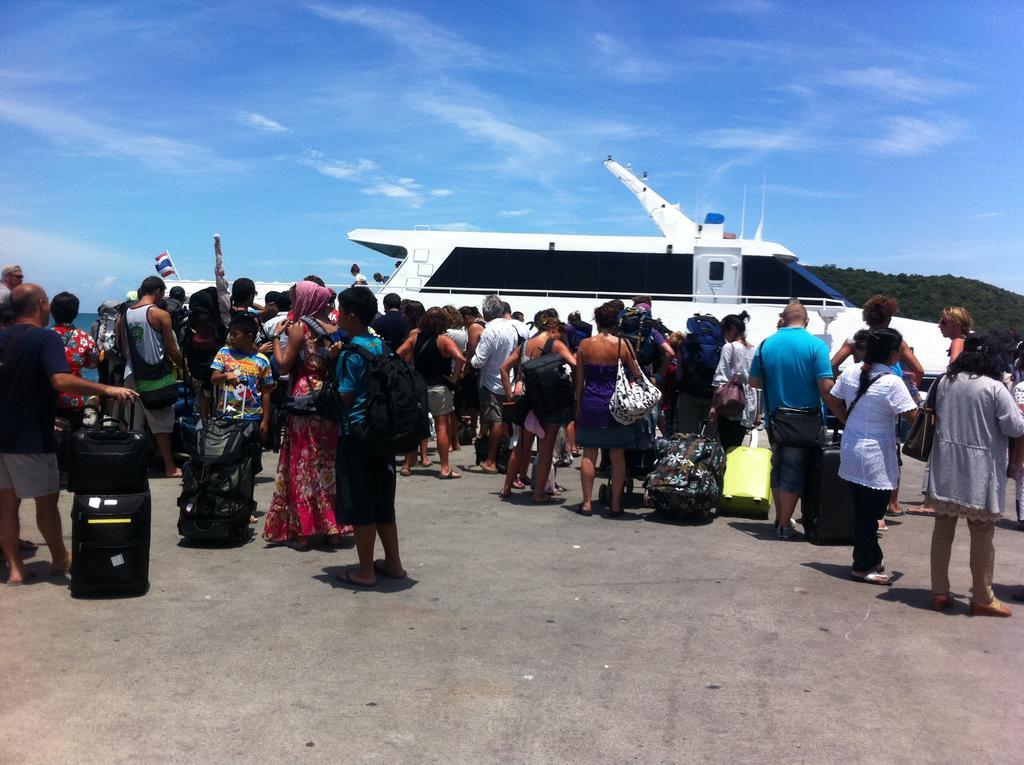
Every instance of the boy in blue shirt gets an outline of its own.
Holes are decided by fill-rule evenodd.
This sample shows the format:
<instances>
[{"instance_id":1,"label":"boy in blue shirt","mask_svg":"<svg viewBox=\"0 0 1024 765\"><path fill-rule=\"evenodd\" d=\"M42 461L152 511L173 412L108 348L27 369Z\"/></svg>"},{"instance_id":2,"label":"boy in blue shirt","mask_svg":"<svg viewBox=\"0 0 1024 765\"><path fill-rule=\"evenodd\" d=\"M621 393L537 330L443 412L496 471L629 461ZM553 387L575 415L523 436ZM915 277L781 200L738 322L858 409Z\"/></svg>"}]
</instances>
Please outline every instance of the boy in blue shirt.
<instances>
[{"instance_id":1,"label":"boy in blue shirt","mask_svg":"<svg viewBox=\"0 0 1024 765\"><path fill-rule=\"evenodd\" d=\"M368 327L377 314L377 298L367 287L350 287L339 295L339 325L350 338L339 359L337 376L344 412L336 461L337 509L340 523L354 526L358 565L340 572L336 577L338 581L362 587L374 587L378 575L399 579L407 576L400 559L395 511L396 473L394 455L373 454L353 434L353 429L365 420L368 388L368 368L366 360L351 347L358 346L377 356L383 356L385 352L383 341L369 334ZM384 560L374 560L375 539L379 535L384 552Z\"/></svg>"},{"instance_id":2,"label":"boy in blue shirt","mask_svg":"<svg viewBox=\"0 0 1024 765\"><path fill-rule=\"evenodd\" d=\"M255 317L247 314L239 314L230 321L228 336L228 344L220 349L211 364L211 382L216 386L222 386L222 391L219 395L220 400L213 403L218 416L260 422L260 435L265 441L269 433L270 407L270 394L274 386L270 363L266 356L258 352L256 341L259 325Z\"/></svg>"}]
</instances>

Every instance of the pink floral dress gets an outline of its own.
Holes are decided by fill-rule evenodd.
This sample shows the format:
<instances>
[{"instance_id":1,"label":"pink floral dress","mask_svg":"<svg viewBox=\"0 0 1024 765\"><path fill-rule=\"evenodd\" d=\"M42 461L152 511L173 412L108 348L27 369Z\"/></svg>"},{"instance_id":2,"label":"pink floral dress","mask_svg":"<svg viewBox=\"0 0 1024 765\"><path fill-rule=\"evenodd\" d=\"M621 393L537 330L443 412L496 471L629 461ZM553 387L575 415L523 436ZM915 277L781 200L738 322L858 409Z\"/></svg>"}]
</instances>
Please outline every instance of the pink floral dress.
<instances>
[{"instance_id":1,"label":"pink floral dress","mask_svg":"<svg viewBox=\"0 0 1024 765\"><path fill-rule=\"evenodd\" d=\"M330 535L352 533L352 526L340 527L335 518L335 460L339 429L339 424L315 416L307 417L290 417L281 446L276 477L275 492L266 516L263 532L264 541L281 543L319 533ZM318 354L310 330L304 326L303 348L299 360L292 370L292 395L309 395L324 385L327 361Z\"/></svg>"},{"instance_id":2,"label":"pink floral dress","mask_svg":"<svg viewBox=\"0 0 1024 765\"><path fill-rule=\"evenodd\" d=\"M71 374L81 378L82 368L97 368L99 361L99 354L96 342L86 331L76 328L71 324L56 324L53 329L61 338L65 348L65 355ZM59 393L58 408L64 410L80 410L84 408L86 400L84 396L75 394Z\"/></svg>"}]
</instances>

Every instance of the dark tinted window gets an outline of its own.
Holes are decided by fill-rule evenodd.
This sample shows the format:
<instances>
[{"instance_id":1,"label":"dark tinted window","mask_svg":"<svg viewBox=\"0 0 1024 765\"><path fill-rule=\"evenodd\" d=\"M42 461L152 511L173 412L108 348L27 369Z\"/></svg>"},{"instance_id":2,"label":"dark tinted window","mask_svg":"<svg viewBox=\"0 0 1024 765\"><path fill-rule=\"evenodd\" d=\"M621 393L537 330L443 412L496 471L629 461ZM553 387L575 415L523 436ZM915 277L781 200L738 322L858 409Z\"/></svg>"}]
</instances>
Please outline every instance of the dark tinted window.
<instances>
[{"instance_id":1,"label":"dark tinted window","mask_svg":"<svg viewBox=\"0 0 1024 765\"><path fill-rule=\"evenodd\" d=\"M600 258L598 253L568 251L560 252L552 252L550 289L554 291L565 291L596 292L599 288L599 278Z\"/></svg>"},{"instance_id":2,"label":"dark tinted window","mask_svg":"<svg viewBox=\"0 0 1024 765\"><path fill-rule=\"evenodd\" d=\"M657 253L648 255L647 287L644 292L653 293L690 295L693 291L693 280L692 276L693 260L693 254L677 254Z\"/></svg>"},{"instance_id":3,"label":"dark tinted window","mask_svg":"<svg viewBox=\"0 0 1024 765\"><path fill-rule=\"evenodd\" d=\"M508 250L506 254L505 279L502 287L508 289L550 289L551 276L550 271L550 263L553 257L560 257L559 254L546 251Z\"/></svg>"},{"instance_id":4,"label":"dark tinted window","mask_svg":"<svg viewBox=\"0 0 1024 765\"><path fill-rule=\"evenodd\" d=\"M722 261L711 261L709 264L709 280L716 282L724 281L724 277L725 263Z\"/></svg>"},{"instance_id":5,"label":"dark tinted window","mask_svg":"<svg viewBox=\"0 0 1024 765\"><path fill-rule=\"evenodd\" d=\"M692 293L693 254L592 252L570 251L502 250L460 247L455 249L424 286L433 287L477 289L512 289L550 292L639 293L672 294L688 295Z\"/></svg>"}]
</instances>

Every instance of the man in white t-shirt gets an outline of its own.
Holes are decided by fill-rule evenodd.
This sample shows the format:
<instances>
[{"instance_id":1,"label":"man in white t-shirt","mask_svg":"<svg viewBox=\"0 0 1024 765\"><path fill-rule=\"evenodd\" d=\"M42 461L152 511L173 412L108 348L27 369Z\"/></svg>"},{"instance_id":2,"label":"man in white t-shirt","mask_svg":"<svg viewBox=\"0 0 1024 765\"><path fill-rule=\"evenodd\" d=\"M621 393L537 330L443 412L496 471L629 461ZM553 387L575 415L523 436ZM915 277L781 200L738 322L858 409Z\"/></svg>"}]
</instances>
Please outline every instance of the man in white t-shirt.
<instances>
[{"instance_id":1,"label":"man in white t-shirt","mask_svg":"<svg viewBox=\"0 0 1024 765\"><path fill-rule=\"evenodd\" d=\"M507 303L503 303L497 295L488 295L482 303L483 318L487 323L481 334L471 361L472 366L480 371L479 391L481 420L489 429L488 457L480 466L485 473L498 473L496 461L502 438L506 430L502 421L502 409L505 397L500 371L502 365L518 345L530 336L526 326L511 319ZM514 382L514 370L510 374Z\"/></svg>"}]
</instances>

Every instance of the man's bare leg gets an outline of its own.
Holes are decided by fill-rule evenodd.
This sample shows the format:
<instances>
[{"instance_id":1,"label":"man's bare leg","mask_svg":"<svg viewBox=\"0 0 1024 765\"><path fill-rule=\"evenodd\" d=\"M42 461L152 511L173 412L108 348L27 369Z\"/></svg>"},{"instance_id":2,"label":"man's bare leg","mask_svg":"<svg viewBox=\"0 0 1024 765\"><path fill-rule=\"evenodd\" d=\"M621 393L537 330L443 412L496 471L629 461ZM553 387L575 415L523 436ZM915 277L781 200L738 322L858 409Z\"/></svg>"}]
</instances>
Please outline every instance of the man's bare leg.
<instances>
[{"instance_id":1,"label":"man's bare leg","mask_svg":"<svg viewBox=\"0 0 1024 765\"><path fill-rule=\"evenodd\" d=\"M9 572L8 583L16 583L24 580L25 573L19 543L20 526L18 513L20 502L13 489L0 489L0 544L7 562Z\"/></svg>"},{"instance_id":2,"label":"man's bare leg","mask_svg":"<svg viewBox=\"0 0 1024 765\"><path fill-rule=\"evenodd\" d=\"M64 543L62 531L62 523L58 507L58 493L35 498L37 525L46 542L51 554L51 570L55 573L62 573L70 570L71 557Z\"/></svg>"},{"instance_id":3,"label":"man's bare leg","mask_svg":"<svg viewBox=\"0 0 1024 765\"><path fill-rule=\"evenodd\" d=\"M796 505L800 497L795 493L778 489L773 489L773 496L775 501L776 519L776 524L783 528L789 528L790 522L795 511Z\"/></svg>"},{"instance_id":4,"label":"man's bare leg","mask_svg":"<svg viewBox=\"0 0 1024 765\"><path fill-rule=\"evenodd\" d=\"M376 578L373 562L375 542L378 528L376 524L355 525L354 533L358 562L356 569L348 573L348 577L351 581L362 584L371 585L375 584Z\"/></svg>"},{"instance_id":5,"label":"man's bare leg","mask_svg":"<svg viewBox=\"0 0 1024 765\"><path fill-rule=\"evenodd\" d=\"M505 430L504 424L500 422L491 423L489 434L488 456L482 466L487 470L497 470L497 457Z\"/></svg>"},{"instance_id":6,"label":"man's bare leg","mask_svg":"<svg viewBox=\"0 0 1024 765\"><path fill-rule=\"evenodd\" d=\"M406 573L400 558L396 523L377 524L376 529L381 541L385 557L382 566L387 573L397 578L405 577Z\"/></svg>"}]
</instances>

